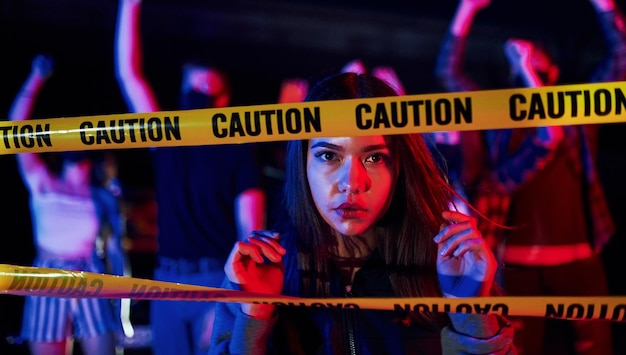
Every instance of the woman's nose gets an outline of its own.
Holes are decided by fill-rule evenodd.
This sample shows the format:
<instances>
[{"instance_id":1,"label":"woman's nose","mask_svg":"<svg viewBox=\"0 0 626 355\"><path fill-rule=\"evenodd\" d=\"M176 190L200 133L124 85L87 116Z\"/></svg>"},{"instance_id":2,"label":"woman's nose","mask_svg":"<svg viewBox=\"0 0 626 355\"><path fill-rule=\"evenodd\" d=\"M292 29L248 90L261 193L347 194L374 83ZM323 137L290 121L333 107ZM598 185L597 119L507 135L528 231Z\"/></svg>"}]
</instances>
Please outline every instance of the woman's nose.
<instances>
[{"instance_id":1,"label":"woman's nose","mask_svg":"<svg viewBox=\"0 0 626 355\"><path fill-rule=\"evenodd\" d=\"M340 192L354 193L356 194L364 192L369 189L371 182L367 171L362 162L357 159L347 159L342 166L338 185Z\"/></svg>"}]
</instances>

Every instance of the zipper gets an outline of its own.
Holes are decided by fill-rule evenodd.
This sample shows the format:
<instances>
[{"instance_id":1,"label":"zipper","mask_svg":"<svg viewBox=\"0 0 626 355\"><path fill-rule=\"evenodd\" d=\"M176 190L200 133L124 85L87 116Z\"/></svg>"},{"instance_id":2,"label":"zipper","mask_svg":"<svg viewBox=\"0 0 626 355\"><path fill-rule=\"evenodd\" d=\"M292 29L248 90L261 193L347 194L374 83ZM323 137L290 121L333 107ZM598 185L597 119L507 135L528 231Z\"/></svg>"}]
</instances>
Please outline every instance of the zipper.
<instances>
[{"instance_id":1,"label":"zipper","mask_svg":"<svg viewBox=\"0 0 626 355\"><path fill-rule=\"evenodd\" d=\"M344 326L347 336L347 354L353 355L357 355L356 347L355 330L355 322L354 317L355 315L354 310L350 310L342 309L343 316L342 317L344 320ZM344 295L347 299L352 297L351 286L346 286Z\"/></svg>"}]
</instances>

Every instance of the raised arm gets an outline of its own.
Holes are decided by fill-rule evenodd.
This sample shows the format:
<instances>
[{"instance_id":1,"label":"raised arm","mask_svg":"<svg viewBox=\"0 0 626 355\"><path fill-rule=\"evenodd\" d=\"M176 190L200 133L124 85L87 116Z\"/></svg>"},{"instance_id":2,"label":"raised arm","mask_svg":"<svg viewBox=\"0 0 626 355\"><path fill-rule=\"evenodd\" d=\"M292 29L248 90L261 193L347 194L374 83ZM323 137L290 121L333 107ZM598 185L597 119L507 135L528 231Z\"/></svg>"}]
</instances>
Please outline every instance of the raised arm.
<instances>
[{"instance_id":1,"label":"raised arm","mask_svg":"<svg viewBox=\"0 0 626 355\"><path fill-rule=\"evenodd\" d=\"M286 78L281 82L281 86L278 99L278 103L287 103L302 102L305 98L308 92L309 83L306 79L298 78Z\"/></svg>"},{"instance_id":2,"label":"raised arm","mask_svg":"<svg viewBox=\"0 0 626 355\"><path fill-rule=\"evenodd\" d=\"M266 198L265 193L261 188L250 188L240 193L236 198L235 202L236 216L238 231L238 240L244 240L250 236L253 231L263 230L265 227L266 213L265 202Z\"/></svg>"},{"instance_id":3,"label":"raised arm","mask_svg":"<svg viewBox=\"0 0 626 355\"><path fill-rule=\"evenodd\" d=\"M53 58L40 54L35 57L32 62L31 71L13 101L9 111L9 120L16 121L27 120L31 117L35 104L44 85L53 73L54 65ZM17 159L22 177L30 189L42 178L47 171L43 162L36 153L22 153L17 155Z\"/></svg>"},{"instance_id":4,"label":"raised arm","mask_svg":"<svg viewBox=\"0 0 626 355\"><path fill-rule=\"evenodd\" d=\"M266 194L262 187L261 169L258 159L257 161L258 154L256 146L252 144L245 144L238 147L237 151L232 153L233 159L237 159L239 165L233 175L238 192L234 203L238 235L238 241L246 240L253 232L265 229L266 219Z\"/></svg>"},{"instance_id":5,"label":"raised arm","mask_svg":"<svg viewBox=\"0 0 626 355\"><path fill-rule=\"evenodd\" d=\"M157 100L152 87L145 77L143 71L143 60L140 31L141 0L119 0L119 5L115 36L115 71L117 80L129 110L133 112L152 112L160 110Z\"/></svg>"},{"instance_id":6,"label":"raised arm","mask_svg":"<svg viewBox=\"0 0 626 355\"><path fill-rule=\"evenodd\" d=\"M626 19L614 0L590 0L598 18L607 48L607 53L590 79L591 82L620 81L626 79Z\"/></svg>"},{"instance_id":7,"label":"raised arm","mask_svg":"<svg viewBox=\"0 0 626 355\"><path fill-rule=\"evenodd\" d=\"M449 29L452 34L456 36L467 36L473 23L475 17L478 12L490 4L490 0L461 0L459 3Z\"/></svg>"},{"instance_id":8,"label":"raised arm","mask_svg":"<svg viewBox=\"0 0 626 355\"><path fill-rule=\"evenodd\" d=\"M505 54L513 71L519 74L526 87L532 87L532 88L544 86L544 84L531 62L531 56L535 48L532 42L526 40L514 38L511 38L506 41L504 48Z\"/></svg>"},{"instance_id":9,"label":"raised arm","mask_svg":"<svg viewBox=\"0 0 626 355\"><path fill-rule=\"evenodd\" d=\"M520 148L510 155L495 164L492 173L495 180L499 182L510 192L514 191L531 179L553 158L558 147L564 137L563 126L535 127L535 134L526 136ZM531 58L545 56L532 42L520 39L508 39L504 48L506 56L512 69L519 75L526 87L541 87L545 84L542 80Z\"/></svg>"},{"instance_id":10,"label":"raised arm","mask_svg":"<svg viewBox=\"0 0 626 355\"><path fill-rule=\"evenodd\" d=\"M452 92L463 91L471 91L479 89L478 85L468 76L463 72L463 64L466 46L467 37L476 15L481 9L489 5L490 0L460 0L455 13L449 26L448 32L445 37L440 48L437 58L435 70L435 74L438 80L445 89Z\"/></svg>"},{"instance_id":11,"label":"raised arm","mask_svg":"<svg viewBox=\"0 0 626 355\"><path fill-rule=\"evenodd\" d=\"M372 71L372 75L386 82L395 90L397 94L401 96L406 95L406 91L402 82L397 74L393 68L389 66L377 66Z\"/></svg>"},{"instance_id":12,"label":"raised arm","mask_svg":"<svg viewBox=\"0 0 626 355\"><path fill-rule=\"evenodd\" d=\"M30 118L35 104L41 90L46 82L53 73L54 63L51 57L40 54L35 57L32 62L31 70L29 74L15 98L9 112L9 119L12 121L25 120Z\"/></svg>"}]
</instances>

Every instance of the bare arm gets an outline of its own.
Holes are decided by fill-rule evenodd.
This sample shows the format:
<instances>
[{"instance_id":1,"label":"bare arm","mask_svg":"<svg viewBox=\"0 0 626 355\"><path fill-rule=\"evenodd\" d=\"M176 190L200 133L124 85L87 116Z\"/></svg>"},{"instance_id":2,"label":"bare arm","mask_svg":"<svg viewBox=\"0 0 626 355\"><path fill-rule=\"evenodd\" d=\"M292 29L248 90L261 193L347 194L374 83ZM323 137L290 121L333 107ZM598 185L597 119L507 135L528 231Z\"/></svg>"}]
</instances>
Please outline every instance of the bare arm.
<instances>
[{"instance_id":1,"label":"bare arm","mask_svg":"<svg viewBox=\"0 0 626 355\"><path fill-rule=\"evenodd\" d=\"M606 49L606 52L596 68L589 81L594 82L623 81L626 76L626 19L623 13L614 0L589 0L595 11Z\"/></svg>"},{"instance_id":2,"label":"bare arm","mask_svg":"<svg viewBox=\"0 0 626 355\"><path fill-rule=\"evenodd\" d=\"M279 95L278 99L278 103L287 103L302 102L305 98L308 92L308 82L306 79L296 78L287 78L282 81Z\"/></svg>"},{"instance_id":3,"label":"bare arm","mask_svg":"<svg viewBox=\"0 0 626 355\"><path fill-rule=\"evenodd\" d=\"M510 63L521 76L526 86L534 88L544 86L542 81L531 61L532 52L536 50L532 42L519 39L509 39L505 45L505 52ZM546 127L538 127L536 132L538 141L542 143L547 148L554 150L562 140L564 135L562 126L550 126Z\"/></svg>"},{"instance_id":4,"label":"bare arm","mask_svg":"<svg viewBox=\"0 0 626 355\"><path fill-rule=\"evenodd\" d=\"M468 34L476 14L485 7L489 5L490 0L461 0L458 5L449 29L452 34L456 36L465 36Z\"/></svg>"},{"instance_id":5,"label":"bare arm","mask_svg":"<svg viewBox=\"0 0 626 355\"><path fill-rule=\"evenodd\" d=\"M534 88L544 86L544 84L533 66L531 62L531 57L534 46L532 42L526 40L510 38L506 42L504 48L505 54L511 66L515 72L519 73L526 87L530 87Z\"/></svg>"},{"instance_id":6,"label":"bare arm","mask_svg":"<svg viewBox=\"0 0 626 355\"><path fill-rule=\"evenodd\" d=\"M31 117L35 104L44 85L52 74L54 66L52 58L42 55L38 55L33 59L31 70L28 76L13 101L9 111L9 120L16 121L27 120ZM21 153L17 155L17 159L22 177L31 190L43 178L47 175L47 171L43 162L36 153Z\"/></svg>"},{"instance_id":7,"label":"bare arm","mask_svg":"<svg viewBox=\"0 0 626 355\"><path fill-rule=\"evenodd\" d=\"M265 221L266 217L265 212L265 193L262 189L256 188L252 188L244 191L238 195L235 201L235 209L238 234L238 240L242 241L249 237L253 231L259 231L265 229Z\"/></svg>"},{"instance_id":8,"label":"bare arm","mask_svg":"<svg viewBox=\"0 0 626 355\"><path fill-rule=\"evenodd\" d=\"M444 38L438 53L435 68L435 76L445 90L454 92L463 91L472 91L480 89L477 82L464 72L464 65L467 37L477 12L489 4L490 0L460 0L456 10L450 23L448 32Z\"/></svg>"},{"instance_id":9,"label":"bare arm","mask_svg":"<svg viewBox=\"0 0 626 355\"><path fill-rule=\"evenodd\" d=\"M141 43L140 28L141 0L120 0L119 5L117 22L115 36L115 67L116 77L126 103L130 111L135 112L154 112L160 110L156 97L154 93L153 89L145 77L143 71L143 60Z\"/></svg>"},{"instance_id":10,"label":"bare arm","mask_svg":"<svg viewBox=\"0 0 626 355\"><path fill-rule=\"evenodd\" d=\"M400 96L406 95L406 91L399 77L393 68L388 66L381 66L375 67L372 71L372 75L384 81L390 85L394 90Z\"/></svg>"},{"instance_id":11,"label":"bare arm","mask_svg":"<svg viewBox=\"0 0 626 355\"><path fill-rule=\"evenodd\" d=\"M603 12L612 11L616 9L616 8L614 0L590 0L591 3L597 12Z\"/></svg>"}]
</instances>

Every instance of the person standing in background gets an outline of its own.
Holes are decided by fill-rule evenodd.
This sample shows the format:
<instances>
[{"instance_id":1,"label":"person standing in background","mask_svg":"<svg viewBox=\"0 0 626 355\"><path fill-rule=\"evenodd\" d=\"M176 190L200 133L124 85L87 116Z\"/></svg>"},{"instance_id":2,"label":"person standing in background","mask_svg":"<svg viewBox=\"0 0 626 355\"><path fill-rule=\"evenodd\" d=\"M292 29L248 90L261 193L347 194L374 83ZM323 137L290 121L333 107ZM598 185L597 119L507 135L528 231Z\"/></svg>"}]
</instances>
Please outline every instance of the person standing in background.
<instances>
[{"instance_id":1,"label":"person standing in background","mask_svg":"<svg viewBox=\"0 0 626 355\"><path fill-rule=\"evenodd\" d=\"M587 125L464 132L462 141L466 157L463 161L463 181L473 204L489 219L513 227L509 229L498 228L495 223L482 223L480 228L503 264L501 281L506 294L514 296L603 296L608 294L607 279L600 253L616 231L596 169L597 126ZM511 317L516 330L515 344L520 354L542 354L545 346L564 346L561 342L547 336L546 321L561 325L572 332L570 349L558 349L579 354L612 354L611 324L603 321L563 321L529 317ZM450 91L477 91L478 85L462 70L467 34L478 11L489 5L489 0L461 0L440 50L436 71L442 85ZM533 87L556 84L560 69L544 49L536 42L511 37L503 47L510 65L511 85L517 87ZM626 33L623 16L612 0L590 0L602 27L607 46L607 56L589 81L596 82L623 80L626 72Z\"/></svg>"},{"instance_id":2,"label":"person standing in background","mask_svg":"<svg viewBox=\"0 0 626 355\"><path fill-rule=\"evenodd\" d=\"M129 276L129 272L121 243L122 233L122 218L117 197L105 186L103 180L95 178L96 163L91 152L70 151L57 154L59 164L53 164L53 159L47 160L37 153L22 153L17 155L18 167L30 196L30 205L36 251L34 266L39 267ZM114 300L115 308L109 299L87 298L80 299L26 296L23 315L21 337L27 341L32 354L53 355L63 355L72 353L74 339L79 340L84 354L115 355L116 335L121 333L121 302ZM30 118L36 101L44 85L53 72L53 59L44 55L37 55L32 62L32 70L15 98L9 113L11 122Z\"/></svg>"},{"instance_id":3,"label":"person standing in background","mask_svg":"<svg viewBox=\"0 0 626 355\"><path fill-rule=\"evenodd\" d=\"M223 268L233 242L247 238L254 231L265 227L265 194L262 185L260 164L255 144L235 144L229 145L167 147L152 148L157 209L157 254L154 280L218 287L225 276ZM153 353L186 355L207 354L214 316L214 302L162 301L151 301L150 306L150 321ZM141 0L120 0L115 39L115 67L117 80L129 110L136 113L161 111L153 90L143 73L143 61L139 26ZM181 109L215 108L229 106L231 97L231 88L226 74L217 68L197 61L183 64L179 105Z\"/></svg>"},{"instance_id":4,"label":"person standing in background","mask_svg":"<svg viewBox=\"0 0 626 355\"><path fill-rule=\"evenodd\" d=\"M271 228L280 223L280 218L282 205L284 183L285 167L286 141L271 141L267 142L258 143L259 151L259 156L262 163L263 187L266 194L267 227ZM289 103L302 102L308 91L309 83L307 79L293 77L282 79L278 99L278 103Z\"/></svg>"}]
</instances>

